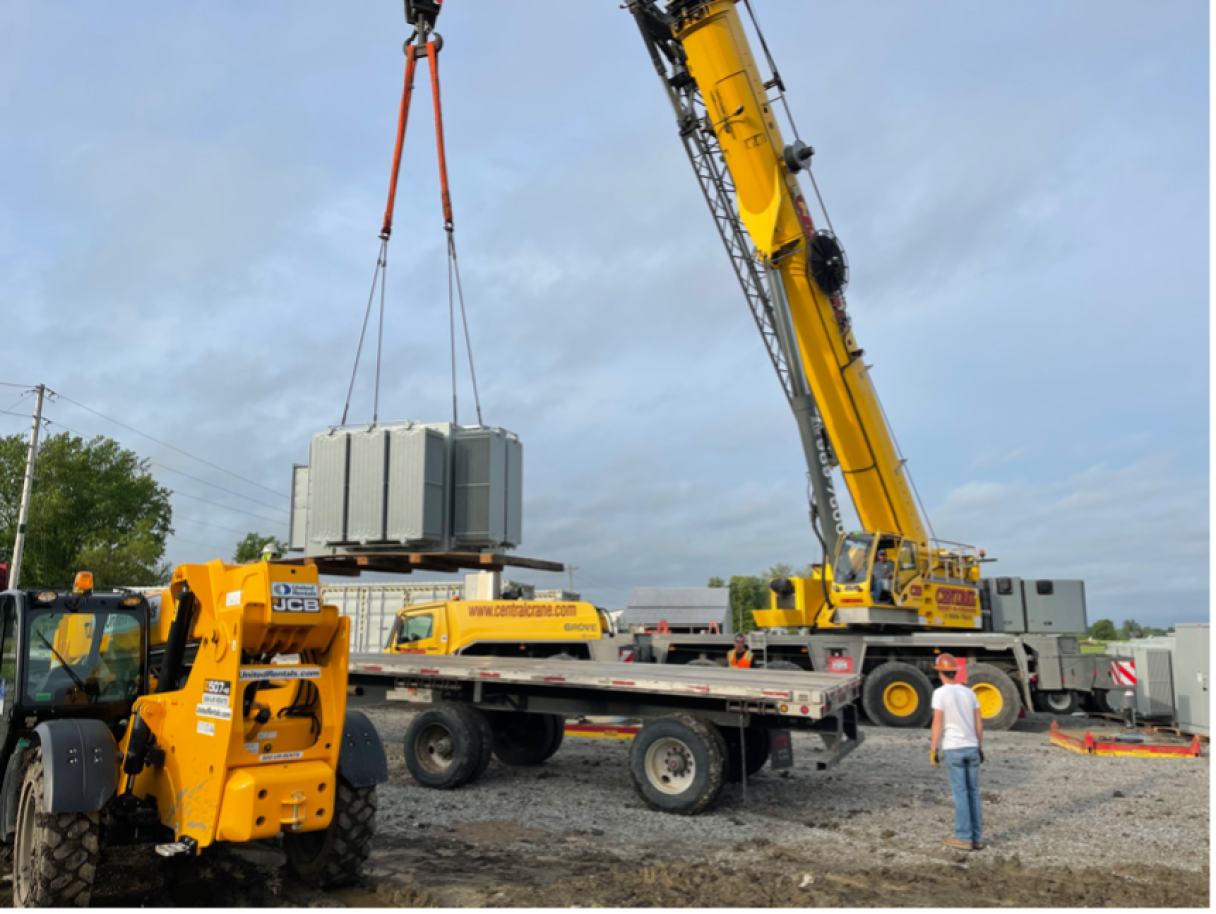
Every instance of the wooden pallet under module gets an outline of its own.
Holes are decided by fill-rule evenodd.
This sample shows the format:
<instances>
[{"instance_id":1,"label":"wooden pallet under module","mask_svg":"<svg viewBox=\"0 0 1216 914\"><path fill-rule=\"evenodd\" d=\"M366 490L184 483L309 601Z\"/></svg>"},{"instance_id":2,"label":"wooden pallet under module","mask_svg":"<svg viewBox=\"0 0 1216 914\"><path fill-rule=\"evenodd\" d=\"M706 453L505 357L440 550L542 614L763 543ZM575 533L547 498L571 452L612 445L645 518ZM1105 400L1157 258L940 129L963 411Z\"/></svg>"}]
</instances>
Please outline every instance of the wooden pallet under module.
<instances>
[{"instance_id":1,"label":"wooden pallet under module","mask_svg":"<svg viewBox=\"0 0 1216 914\"><path fill-rule=\"evenodd\" d=\"M502 572L506 567L551 572L564 572L566 567L560 563L495 553L466 553L368 552L370 553L329 555L302 557L290 557L278 560L282 564L316 567L319 574L338 576L356 577L365 572L408 574L418 571L450 573L472 570Z\"/></svg>"}]
</instances>

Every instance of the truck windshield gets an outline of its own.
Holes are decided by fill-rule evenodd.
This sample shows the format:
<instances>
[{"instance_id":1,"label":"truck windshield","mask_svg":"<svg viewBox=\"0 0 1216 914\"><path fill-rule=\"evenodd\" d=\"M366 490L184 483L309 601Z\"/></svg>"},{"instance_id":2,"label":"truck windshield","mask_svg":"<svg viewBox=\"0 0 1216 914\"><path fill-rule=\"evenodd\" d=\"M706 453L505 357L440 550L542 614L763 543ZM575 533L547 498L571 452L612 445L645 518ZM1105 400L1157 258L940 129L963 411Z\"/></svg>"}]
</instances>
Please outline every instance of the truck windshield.
<instances>
[{"instance_id":1,"label":"truck windshield","mask_svg":"<svg viewBox=\"0 0 1216 914\"><path fill-rule=\"evenodd\" d=\"M400 643L429 639L432 635L434 618L431 613L405 617L398 621L397 640Z\"/></svg>"},{"instance_id":2,"label":"truck windshield","mask_svg":"<svg viewBox=\"0 0 1216 914\"><path fill-rule=\"evenodd\" d=\"M25 701L32 705L59 705L130 701L138 694L143 652L141 617L130 612L85 611L69 613L49 611L33 615L29 623L28 652L23 689Z\"/></svg>"},{"instance_id":3,"label":"truck windshield","mask_svg":"<svg viewBox=\"0 0 1216 914\"><path fill-rule=\"evenodd\" d=\"M870 552L873 542L873 536L869 534L852 534L841 540L838 559L834 572L833 581L838 584L855 584L866 580Z\"/></svg>"}]
</instances>

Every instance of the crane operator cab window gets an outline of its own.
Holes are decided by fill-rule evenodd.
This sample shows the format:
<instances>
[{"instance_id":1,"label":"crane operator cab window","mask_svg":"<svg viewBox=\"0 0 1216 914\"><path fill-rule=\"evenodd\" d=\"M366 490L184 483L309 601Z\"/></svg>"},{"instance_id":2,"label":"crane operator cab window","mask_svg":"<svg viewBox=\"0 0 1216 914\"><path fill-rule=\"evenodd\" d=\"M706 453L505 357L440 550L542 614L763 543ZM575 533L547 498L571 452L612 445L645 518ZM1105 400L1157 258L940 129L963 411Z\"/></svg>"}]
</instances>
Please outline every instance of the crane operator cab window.
<instances>
[{"instance_id":1,"label":"crane operator cab window","mask_svg":"<svg viewBox=\"0 0 1216 914\"><path fill-rule=\"evenodd\" d=\"M407 616L397 621L396 644L401 645L428 639L432 637L434 625L434 617L433 613L428 612L420 614Z\"/></svg>"},{"instance_id":2,"label":"crane operator cab window","mask_svg":"<svg viewBox=\"0 0 1216 914\"><path fill-rule=\"evenodd\" d=\"M28 623L28 654L23 686L24 701L32 706L47 706L97 704L133 701L139 690L143 650L143 629L140 616L127 612L86 611L64 612L52 611L31 613Z\"/></svg>"},{"instance_id":3,"label":"crane operator cab window","mask_svg":"<svg viewBox=\"0 0 1216 914\"><path fill-rule=\"evenodd\" d=\"M874 537L870 534L862 533L855 533L842 538L838 551L838 558L834 571L833 582L840 585L858 585L867 581Z\"/></svg>"}]
</instances>

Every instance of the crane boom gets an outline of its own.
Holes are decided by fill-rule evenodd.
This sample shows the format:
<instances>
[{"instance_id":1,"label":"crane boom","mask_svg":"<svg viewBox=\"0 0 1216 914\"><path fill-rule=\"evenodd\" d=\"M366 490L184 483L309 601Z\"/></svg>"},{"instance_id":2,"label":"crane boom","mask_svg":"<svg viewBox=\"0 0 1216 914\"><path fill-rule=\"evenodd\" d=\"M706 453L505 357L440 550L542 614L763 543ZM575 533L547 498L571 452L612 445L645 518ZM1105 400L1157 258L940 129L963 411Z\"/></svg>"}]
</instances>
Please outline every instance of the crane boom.
<instances>
[{"instance_id":1,"label":"crane boom","mask_svg":"<svg viewBox=\"0 0 1216 914\"><path fill-rule=\"evenodd\" d=\"M856 339L843 295L848 266L833 232L816 229L797 178L814 151L800 142L785 143L768 91L781 80L763 81L734 0L668 0L664 11L655 0L630 0L629 5L675 103L687 149L692 135L703 148L712 137L729 178L737 222L752 244L750 271L764 270L768 295L754 295L733 250L732 257L752 306L799 423L812 481L838 462L865 533L841 539L831 568L818 572L820 587L798 590L799 623L819 624L825 607L833 624L886 622L973 627L978 619L978 557L933 543ZM721 202L706 194L721 230ZM884 588L870 588L881 574L890 579ZM697 111L693 100L703 100L703 114ZM825 586L833 574L832 599Z\"/></svg>"}]
</instances>

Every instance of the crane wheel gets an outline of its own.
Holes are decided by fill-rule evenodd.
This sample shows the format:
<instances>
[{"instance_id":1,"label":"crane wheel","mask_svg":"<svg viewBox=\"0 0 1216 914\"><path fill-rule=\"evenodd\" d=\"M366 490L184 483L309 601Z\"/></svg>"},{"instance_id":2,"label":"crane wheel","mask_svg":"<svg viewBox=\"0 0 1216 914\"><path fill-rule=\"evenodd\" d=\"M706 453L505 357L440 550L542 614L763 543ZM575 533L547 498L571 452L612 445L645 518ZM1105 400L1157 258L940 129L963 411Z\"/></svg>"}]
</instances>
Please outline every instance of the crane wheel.
<instances>
[{"instance_id":1,"label":"crane wheel","mask_svg":"<svg viewBox=\"0 0 1216 914\"><path fill-rule=\"evenodd\" d=\"M370 855L377 807L376 787L355 788L340 776L337 783L337 798L330 826L322 831L285 833L282 845L288 859L288 869L294 877L305 884L324 889L339 887L356 881L363 865Z\"/></svg>"},{"instance_id":2,"label":"crane wheel","mask_svg":"<svg viewBox=\"0 0 1216 914\"><path fill-rule=\"evenodd\" d=\"M435 706L416 716L407 729L404 739L404 754L408 770L420 785L436 789L452 789L470 782L483 767L483 729L477 718L482 713L473 707L452 703L443 703Z\"/></svg>"},{"instance_id":3,"label":"crane wheel","mask_svg":"<svg viewBox=\"0 0 1216 914\"><path fill-rule=\"evenodd\" d=\"M681 815L694 815L704 810L717 798L726 779L727 751L725 740L717 726L691 714L678 714L649 721L634 738L631 747L630 770L635 790L647 805L656 810Z\"/></svg>"},{"instance_id":4,"label":"crane wheel","mask_svg":"<svg viewBox=\"0 0 1216 914\"><path fill-rule=\"evenodd\" d=\"M1070 714L1078 708L1080 703L1077 693L1069 690L1033 692L1032 694L1037 710L1048 713L1063 715Z\"/></svg>"},{"instance_id":5,"label":"crane wheel","mask_svg":"<svg viewBox=\"0 0 1216 914\"><path fill-rule=\"evenodd\" d=\"M967 664L967 685L976 693L985 727L992 730L1009 730L1018 719L1021 709L1021 703L1016 684L1007 673L995 666L984 663Z\"/></svg>"},{"instance_id":6,"label":"crane wheel","mask_svg":"<svg viewBox=\"0 0 1216 914\"><path fill-rule=\"evenodd\" d=\"M906 663L890 661L879 666L864 676L862 703L868 718L876 725L895 728L924 728L932 718L932 686L928 677L916 667Z\"/></svg>"},{"instance_id":7,"label":"crane wheel","mask_svg":"<svg viewBox=\"0 0 1216 914\"><path fill-rule=\"evenodd\" d=\"M719 726L727 751L726 782L737 783L742 781L745 773L749 779L759 772L769 760L771 747L769 737L769 731L756 727L745 727L741 736L738 727Z\"/></svg>"},{"instance_id":8,"label":"crane wheel","mask_svg":"<svg viewBox=\"0 0 1216 914\"><path fill-rule=\"evenodd\" d=\"M486 713L493 731L493 754L504 764L514 766L533 766L541 764L557 752L564 739L565 719L560 715L494 711Z\"/></svg>"},{"instance_id":9,"label":"crane wheel","mask_svg":"<svg viewBox=\"0 0 1216 914\"><path fill-rule=\"evenodd\" d=\"M36 749L27 765L19 796L13 859L13 907L84 907L89 903L100 853L100 817L98 813L47 814L43 812L44 774L41 749Z\"/></svg>"}]
</instances>

